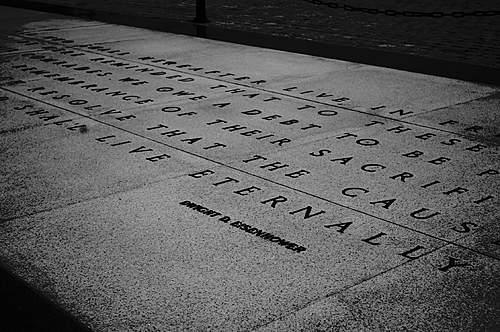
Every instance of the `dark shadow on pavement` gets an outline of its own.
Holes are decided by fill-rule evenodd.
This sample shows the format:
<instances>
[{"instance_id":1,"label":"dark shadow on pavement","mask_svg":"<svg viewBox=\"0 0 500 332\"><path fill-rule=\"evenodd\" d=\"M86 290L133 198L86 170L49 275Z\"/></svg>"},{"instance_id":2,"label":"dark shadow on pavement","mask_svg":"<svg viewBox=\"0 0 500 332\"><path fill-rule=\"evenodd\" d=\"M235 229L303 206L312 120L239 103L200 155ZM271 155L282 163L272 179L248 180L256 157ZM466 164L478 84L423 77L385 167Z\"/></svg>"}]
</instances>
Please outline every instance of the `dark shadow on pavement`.
<instances>
[{"instance_id":1,"label":"dark shadow on pavement","mask_svg":"<svg viewBox=\"0 0 500 332\"><path fill-rule=\"evenodd\" d=\"M199 24L188 21L182 21L165 18L156 18L125 15L96 10L81 9L62 5L44 4L38 2L21 0L4 0L0 2L5 5L62 14L106 22L194 36L205 38L279 50L299 53L384 67L469 81L496 85L500 85L500 69L478 65L455 62L415 55L397 53L365 48L346 46L301 39L283 37L259 33L232 30L218 27L209 23L205 24Z\"/></svg>"}]
</instances>

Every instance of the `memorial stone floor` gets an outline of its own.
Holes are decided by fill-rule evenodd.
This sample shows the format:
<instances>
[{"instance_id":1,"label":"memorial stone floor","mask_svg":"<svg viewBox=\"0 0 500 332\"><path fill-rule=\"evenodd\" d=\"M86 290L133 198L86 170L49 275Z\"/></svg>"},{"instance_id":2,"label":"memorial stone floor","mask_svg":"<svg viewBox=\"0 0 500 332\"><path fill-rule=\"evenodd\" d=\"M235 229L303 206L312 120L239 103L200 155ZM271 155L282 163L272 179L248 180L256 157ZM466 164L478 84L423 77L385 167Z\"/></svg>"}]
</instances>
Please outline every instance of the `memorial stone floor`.
<instances>
[{"instance_id":1,"label":"memorial stone floor","mask_svg":"<svg viewBox=\"0 0 500 332\"><path fill-rule=\"evenodd\" d=\"M2 7L0 40L0 263L7 269L94 331L338 331L350 330L491 331L500 328L499 124L500 87L492 86L372 66L34 12Z\"/></svg>"}]
</instances>

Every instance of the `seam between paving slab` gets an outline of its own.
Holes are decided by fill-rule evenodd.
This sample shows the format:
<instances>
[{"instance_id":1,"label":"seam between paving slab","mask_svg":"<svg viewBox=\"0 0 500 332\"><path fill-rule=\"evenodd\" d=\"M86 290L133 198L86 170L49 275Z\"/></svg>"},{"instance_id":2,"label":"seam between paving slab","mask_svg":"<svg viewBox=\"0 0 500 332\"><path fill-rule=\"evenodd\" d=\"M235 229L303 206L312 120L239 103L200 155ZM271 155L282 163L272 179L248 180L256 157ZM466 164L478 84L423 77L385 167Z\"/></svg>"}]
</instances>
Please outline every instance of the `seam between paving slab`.
<instances>
[{"instance_id":1,"label":"seam between paving slab","mask_svg":"<svg viewBox=\"0 0 500 332\"><path fill-rule=\"evenodd\" d=\"M459 245L455 243L447 243L443 245L435 248L423 254L416 259L406 261L398 265L392 267L386 270L369 277L361 280L345 288L329 293L324 296L317 299L311 301L297 309L283 315L279 317L257 327L252 330L257 331L273 323L284 319L315 304L344 292L348 291L360 285L365 282L369 281L382 276L399 268L403 266L414 262L421 258L450 246L457 246L463 248ZM455 240L457 241L465 238L469 235L465 235ZM469 248L465 248L473 252L476 252ZM479 227L479 229L483 229L485 227Z\"/></svg>"},{"instance_id":2,"label":"seam between paving slab","mask_svg":"<svg viewBox=\"0 0 500 332\"><path fill-rule=\"evenodd\" d=\"M454 242L450 240L443 239L439 237L407 226L401 225L397 223L355 208L324 198L315 194L274 181L252 173L224 163L192 152L186 151L180 148L170 145L166 143L134 132L92 117L88 115L79 113L75 111L37 99L31 96L20 93L9 89L5 87L0 87L0 89L38 102L53 107L87 118L102 124L128 133L139 137L168 147L211 162L245 174L250 176L255 177L278 186L284 187L290 190L298 192L326 202L360 213L405 229L411 231L418 233L436 240L457 246L493 259L499 261L500 259L494 256Z\"/></svg>"},{"instance_id":3,"label":"seam between paving slab","mask_svg":"<svg viewBox=\"0 0 500 332\"><path fill-rule=\"evenodd\" d=\"M81 28L93 27L108 26L113 24L95 21L97 22L96 24L88 25L74 26L70 27L50 28L29 29L22 31L29 32L42 32L59 31L63 31ZM63 19L67 19L65 16L64 18L60 18ZM84 20L84 22L90 22L85 20Z\"/></svg>"},{"instance_id":4,"label":"seam between paving slab","mask_svg":"<svg viewBox=\"0 0 500 332\"><path fill-rule=\"evenodd\" d=\"M44 213L61 209L83 203L89 202L100 199L104 199L116 195L133 191L153 185L166 181L174 180L186 175L182 173L171 177L166 177L157 181L153 181L141 184L113 192L103 195L99 195L86 198L82 199L72 202L68 202L60 206L56 206L20 215L7 218L0 218L0 226L8 222L37 215L37 214Z\"/></svg>"},{"instance_id":5,"label":"seam between paving slab","mask_svg":"<svg viewBox=\"0 0 500 332\"><path fill-rule=\"evenodd\" d=\"M253 89L264 92L278 95L309 102L337 108L352 112L363 114L380 118L399 122L415 126L456 135L462 137L467 138L468 136L464 134L456 132L412 122L369 112L353 109L348 107L315 100L297 96L273 90L258 87L237 82L227 81L222 79L185 71L169 67L165 67L158 65L146 63L140 61L127 59L109 54L80 48L77 46L68 45L24 35L19 35L19 37L31 40L36 40L37 42L57 45L79 50L79 51L102 56L106 56L110 58L117 59L128 62L156 68L169 70L202 78ZM498 89L496 86L492 86L496 91L490 93L493 94L498 93ZM453 104L442 107L445 108L454 106L457 104ZM475 98L461 103L466 103L475 100ZM95 44L100 44L96 42Z\"/></svg>"},{"instance_id":6,"label":"seam between paving slab","mask_svg":"<svg viewBox=\"0 0 500 332\"><path fill-rule=\"evenodd\" d=\"M409 260L397 265L392 267L384 271L382 271L369 277L363 279L351 285L339 290L331 292L322 297L310 301L304 305L299 308L288 313L284 314L277 318L272 320L267 323L260 325L251 330L256 331L269 325L273 323L284 319L293 315L293 314L303 310L308 307L327 299L330 298L354 288L366 282L384 275L397 269L405 265L412 263L417 260ZM427 252L421 255L418 259L433 253L446 247L455 244L448 243Z\"/></svg>"},{"instance_id":7,"label":"seam between paving slab","mask_svg":"<svg viewBox=\"0 0 500 332\"><path fill-rule=\"evenodd\" d=\"M470 104L471 103L477 101L485 100L490 99L496 97L500 97L500 92L493 92L487 96L483 96L471 99L466 101L460 102L446 106L440 107L422 112L415 114L405 116L405 120L406 119L430 113L447 109L453 107Z\"/></svg>"},{"instance_id":8,"label":"seam between paving slab","mask_svg":"<svg viewBox=\"0 0 500 332\"><path fill-rule=\"evenodd\" d=\"M36 49L24 51L10 51L0 52L0 55L4 56L5 55L15 55L28 53L37 52L44 52L44 50L40 48L41 49Z\"/></svg>"}]
</instances>

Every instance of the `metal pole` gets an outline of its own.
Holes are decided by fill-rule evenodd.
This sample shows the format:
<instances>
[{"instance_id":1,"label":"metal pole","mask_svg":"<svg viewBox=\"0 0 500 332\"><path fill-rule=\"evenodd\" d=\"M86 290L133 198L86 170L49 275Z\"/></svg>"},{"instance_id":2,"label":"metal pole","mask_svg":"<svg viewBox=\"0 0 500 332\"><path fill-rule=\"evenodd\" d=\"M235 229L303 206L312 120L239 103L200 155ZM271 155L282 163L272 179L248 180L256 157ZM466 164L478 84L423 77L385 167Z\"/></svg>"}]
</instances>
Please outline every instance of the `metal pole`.
<instances>
[{"instance_id":1,"label":"metal pole","mask_svg":"<svg viewBox=\"0 0 500 332\"><path fill-rule=\"evenodd\" d=\"M208 23L210 22L207 17L206 4L206 0L196 0L196 15L194 19L193 20L194 23Z\"/></svg>"}]
</instances>

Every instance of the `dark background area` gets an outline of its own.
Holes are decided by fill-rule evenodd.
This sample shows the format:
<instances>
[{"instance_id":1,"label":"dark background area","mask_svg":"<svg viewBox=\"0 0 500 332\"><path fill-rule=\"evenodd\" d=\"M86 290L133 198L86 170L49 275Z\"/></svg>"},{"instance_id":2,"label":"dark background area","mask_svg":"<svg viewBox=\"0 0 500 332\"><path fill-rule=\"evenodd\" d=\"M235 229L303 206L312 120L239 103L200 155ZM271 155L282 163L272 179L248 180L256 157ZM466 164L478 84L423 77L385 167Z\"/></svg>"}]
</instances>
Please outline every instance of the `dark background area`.
<instances>
[{"instance_id":1,"label":"dark background area","mask_svg":"<svg viewBox=\"0 0 500 332\"><path fill-rule=\"evenodd\" d=\"M437 18L393 16L335 9L301 0L206 0L210 25L221 28L317 42L412 55L495 68L500 68L500 15L492 16L468 16L460 18L448 17ZM165 18L182 22L188 22L194 17L195 0L31 0L40 4L47 4L146 18ZM343 0L339 4L385 10L453 13L451 12L500 11L500 2L488 0L423 0L419 1L407 0Z\"/></svg>"},{"instance_id":2,"label":"dark background area","mask_svg":"<svg viewBox=\"0 0 500 332\"><path fill-rule=\"evenodd\" d=\"M58 332L89 332L91 331L77 321L71 316L41 294L34 290L25 283L15 276L8 272L6 268L0 266L0 310L1 316L0 330L6 332L33 332L37 331Z\"/></svg>"}]
</instances>

